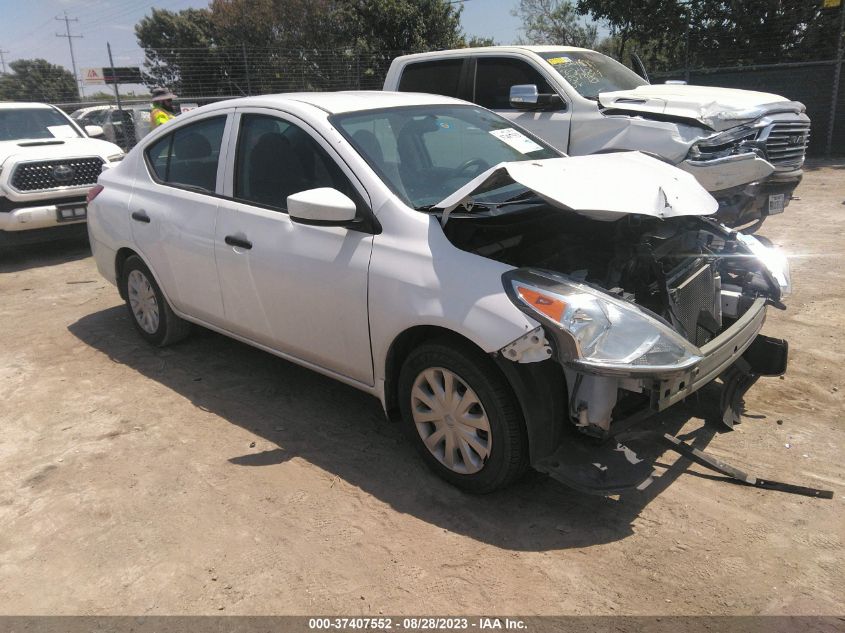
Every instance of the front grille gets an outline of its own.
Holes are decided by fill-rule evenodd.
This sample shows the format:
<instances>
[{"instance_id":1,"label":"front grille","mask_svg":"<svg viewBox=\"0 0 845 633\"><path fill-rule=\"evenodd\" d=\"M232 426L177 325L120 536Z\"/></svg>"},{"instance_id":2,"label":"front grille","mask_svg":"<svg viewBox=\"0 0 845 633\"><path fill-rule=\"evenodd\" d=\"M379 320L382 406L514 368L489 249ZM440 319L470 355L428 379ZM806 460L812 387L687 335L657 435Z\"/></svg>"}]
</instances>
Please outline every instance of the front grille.
<instances>
[{"instance_id":1,"label":"front grille","mask_svg":"<svg viewBox=\"0 0 845 633\"><path fill-rule=\"evenodd\" d=\"M805 121L796 121L792 122L776 122L769 127L765 142L766 153L769 161L776 167L800 167L803 163L810 135L810 123Z\"/></svg>"},{"instance_id":2,"label":"front grille","mask_svg":"<svg viewBox=\"0 0 845 633\"><path fill-rule=\"evenodd\" d=\"M12 188L24 192L39 191L70 187L91 185L95 184L102 170L103 160L97 157L62 159L19 164L12 173L10 180Z\"/></svg>"},{"instance_id":3,"label":"front grille","mask_svg":"<svg viewBox=\"0 0 845 633\"><path fill-rule=\"evenodd\" d=\"M709 263L697 268L678 285L674 288L672 293L674 301L673 312L683 330L682 334L690 341L699 347L712 339L721 324L720 299L717 295L720 286L719 277Z\"/></svg>"}]
</instances>

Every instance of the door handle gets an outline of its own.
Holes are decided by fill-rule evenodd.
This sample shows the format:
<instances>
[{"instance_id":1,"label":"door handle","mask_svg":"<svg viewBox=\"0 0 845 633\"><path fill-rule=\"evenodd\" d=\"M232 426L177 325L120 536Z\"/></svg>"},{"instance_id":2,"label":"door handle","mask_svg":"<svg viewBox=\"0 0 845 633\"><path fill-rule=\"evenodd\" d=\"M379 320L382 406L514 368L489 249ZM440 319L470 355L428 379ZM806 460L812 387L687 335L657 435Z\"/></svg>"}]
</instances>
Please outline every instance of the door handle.
<instances>
[{"instance_id":1,"label":"door handle","mask_svg":"<svg viewBox=\"0 0 845 633\"><path fill-rule=\"evenodd\" d=\"M252 248L252 243L248 240L229 235L224 238L225 243L231 246L242 248L248 250Z\"/></svg>"},{"instance_id":2,"label":"door handle","mask_svg":"<svg viewBox=\"0 0 845 633\"><path fill-rule=\"evenodd\" d=\"M151 219L142 209L131 214L131 218L139 222L146 223L150 223Z\"/></svg>"}]
</instances>

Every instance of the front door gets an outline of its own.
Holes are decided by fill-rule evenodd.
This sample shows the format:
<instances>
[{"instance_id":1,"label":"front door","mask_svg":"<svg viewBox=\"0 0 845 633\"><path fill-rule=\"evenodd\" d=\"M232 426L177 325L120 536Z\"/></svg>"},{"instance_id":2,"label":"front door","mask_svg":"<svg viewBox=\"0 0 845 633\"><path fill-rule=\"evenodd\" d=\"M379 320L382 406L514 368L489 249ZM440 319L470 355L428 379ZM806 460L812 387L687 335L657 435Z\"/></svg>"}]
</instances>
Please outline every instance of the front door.
<instances>
[{"instance_id":1,"label":"front door","mask_svg":"<svg viewBox=\"0 0 845 633\"><path fill-rule=\"evenodd\" d=\"M231 142L236 148L227 181L227 196L220 203L214 242L227 329L283 353L371 386L373 379L367 308L367 278L373 235L343 228L301 225L291 221L286 211L287 195L324 186L338 189L361 205L367 204L365 190L352 184L354 177L322 138L301 121L278 112L252 108L239 111L238 136Z\"/></svg>"},{"instance_id":2,"label":"front door","mask_svg":"<svg viewBox=\"0 0 845 633\"><path fill-rule=\"evenodd\" d=\"M515 85L536 84L539 94L552 94L556 92L544 76L525 60L513 57L478 56L476 60L474 91L474 102L495 111L500 115L524 127L562 152L568 152L571 112L571 107L562 94L563 106L550 111L529 111L513 109L510 104L510 88Z\"/></svg>"}]
</instances>

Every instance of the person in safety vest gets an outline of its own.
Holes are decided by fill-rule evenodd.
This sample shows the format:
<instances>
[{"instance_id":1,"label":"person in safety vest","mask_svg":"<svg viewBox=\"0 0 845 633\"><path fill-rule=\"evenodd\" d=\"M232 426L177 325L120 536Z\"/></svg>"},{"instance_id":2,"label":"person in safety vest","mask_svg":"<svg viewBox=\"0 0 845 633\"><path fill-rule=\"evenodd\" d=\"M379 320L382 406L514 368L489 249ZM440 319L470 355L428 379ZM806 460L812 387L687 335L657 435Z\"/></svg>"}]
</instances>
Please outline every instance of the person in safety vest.
<instances>
[{"instance_id":1,"label":"person in safety vest","mask_svg":"<svg viewBox=\"0 0 845 633\"><path fill-rule=\"evenodd\" d=\"M151 91L152 99L152 109L150 115L150 124L152 130L172 119L177 115L173 105L173 100L176 96L166 89L161 87L156 87Z\"/></svg>"}]
</instances>

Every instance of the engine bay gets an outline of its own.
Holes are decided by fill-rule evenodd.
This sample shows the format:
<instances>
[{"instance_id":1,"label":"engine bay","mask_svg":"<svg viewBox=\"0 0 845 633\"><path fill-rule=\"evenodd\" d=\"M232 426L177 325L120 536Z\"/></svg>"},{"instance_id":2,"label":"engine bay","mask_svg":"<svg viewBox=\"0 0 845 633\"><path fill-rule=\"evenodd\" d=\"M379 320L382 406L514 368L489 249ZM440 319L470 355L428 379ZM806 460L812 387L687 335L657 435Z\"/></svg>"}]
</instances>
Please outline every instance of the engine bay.
<instances>
[{"instance_id":1,"label":"engine bay","mask_svg":"<svg viewBox=\"0 0 845 633\"><path fill-rule=\"evenodd\" d=\"M595 286L613 296L636 304L657 316L695 345L701 346L714 338L746 311L756 298L764 297L780 308L780 288L771 275L737 238L737 234L706 218L689 216L664 219L631 214L614 221L599 221L577 214L543 206L497 215L453 217L444 228L447 238L458 248L519 268L543 269L568 275L574 280Z\"/></svg>"}]
</instances>

